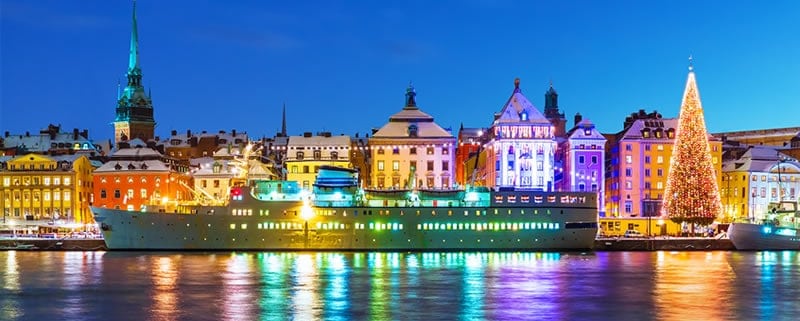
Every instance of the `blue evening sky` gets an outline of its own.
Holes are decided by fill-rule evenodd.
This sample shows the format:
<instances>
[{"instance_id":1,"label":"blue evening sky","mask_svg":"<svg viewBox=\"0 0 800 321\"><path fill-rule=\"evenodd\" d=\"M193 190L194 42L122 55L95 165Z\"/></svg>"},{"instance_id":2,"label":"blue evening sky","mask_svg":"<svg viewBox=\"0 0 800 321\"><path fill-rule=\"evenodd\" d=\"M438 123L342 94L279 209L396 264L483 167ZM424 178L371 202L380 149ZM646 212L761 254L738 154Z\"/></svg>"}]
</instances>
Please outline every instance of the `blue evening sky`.
<instances>
[{"instance_id":1,"label":"blue evening sky","mask_svg":"<svg viewBox=\"0 0 800 321\"><path fill-rule=\"evenodd\" d=\"M487 127L512 92L514 78L521 77L522 91L542 111L549 82L553 82L570 126L576 111L595 122L602 132L618 132L626 115L639 109L657 110L666 117L677 117L687 74L687 57L692 54L707 123L710 132L800 126L800 1L499 1L479 0L447 1L282 1L140 0L137 4L141 61L146 89L152 90L158 135L165 136L172 130L215 131L237 129L257 137L273 135L280 128L281 106L286 102L289 134L316 131L362 135L374 127L380 127L403 106L405 89L410 80L416 88L418 105L444 127ZM131 24L131 2L118 0L1 0L0 15L0 130L17 134L37 131L53 122L67 129L86 128L94 140L111 139L118 80L125 84Z\"/></svg>"}]
</instances>

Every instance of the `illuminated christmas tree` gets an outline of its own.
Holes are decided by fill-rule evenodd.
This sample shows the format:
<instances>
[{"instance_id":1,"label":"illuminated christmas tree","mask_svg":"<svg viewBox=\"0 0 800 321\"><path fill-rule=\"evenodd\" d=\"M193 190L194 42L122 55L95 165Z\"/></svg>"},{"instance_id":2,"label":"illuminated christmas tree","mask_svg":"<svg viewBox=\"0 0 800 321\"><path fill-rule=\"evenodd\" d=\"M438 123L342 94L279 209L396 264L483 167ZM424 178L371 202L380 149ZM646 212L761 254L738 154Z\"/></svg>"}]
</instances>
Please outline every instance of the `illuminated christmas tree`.
<instances>
[{"instance_id":1,"label":"illuminated christmas tree","mask_svg":"<svg viewBox=\"0 0 800 321\"><path fill-rule=\"evenodd\" d=\"M709 144L707 130L705 125L703 111L692 66L690 64L689 73L681 106L677 131L671 158L664 198L663 214L675 222L680 223L686 222L692 224L692 233L695 224L704 225L711 224L720 213L722 206Z\"/></svg>"}]
</instances>

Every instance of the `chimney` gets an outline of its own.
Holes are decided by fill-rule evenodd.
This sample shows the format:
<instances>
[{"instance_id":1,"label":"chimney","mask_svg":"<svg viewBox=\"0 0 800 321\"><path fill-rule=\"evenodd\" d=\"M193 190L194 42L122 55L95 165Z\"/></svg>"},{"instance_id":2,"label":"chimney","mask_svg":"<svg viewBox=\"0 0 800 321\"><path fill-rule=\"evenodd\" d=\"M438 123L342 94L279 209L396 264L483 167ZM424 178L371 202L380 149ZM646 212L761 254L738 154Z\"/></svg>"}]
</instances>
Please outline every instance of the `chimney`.
<instances>
[{"instance_id":1,"label":"chimney","mask_svg":"<svg viewBox=\"0 0 800 321\"><path fill-rule=\"evenodd\" d=\"M4 135L6 138L9 137L10 133L9 131L5 131Z\"/></svg>"},{"instance_id":2,"label":"chimney","mask_svg":"<svg viewBox=\"0 0 800 321\"><path fill-rule=\"evenodd\" d=\"M84 129L81 133L82 136L87 139L89 138L88 133L88 129Z\"/></svg>"},{"instance_id":3,"label":"chimney","mask_svg":"<svg viewBox=\"0 0 800 321\"><path fill-rule=\"evenodd\" d=\"M27 137L31 136L30 135L29 131L26 131L25 136Z\"/></svg>"},{"instance_id":4,"label":"chimney","mask_svg":"<svg viewBox=\"0 0 800 321\"><path fill-rule=\"evenodd\" d=\"M177 135L177 131L176 130L172 130L171 132L171 136L175 136Z\"/></svg>"},{"instance_id":5,"label":"chimney","mask_svg":"<svg viewBox=\"0 0 800 321\"><path fill-rule=\"evenodd\" d=\"M574 125L577 126L582 120L582 115L580 113L576 113L574 117Z\"/></svg>"},{"instance_id":6,"label":"chimney","mask_svg":"<svg viewBox=\"0 0 800 321\"><path fill-rule=\"evenodd\" d=\"M304 132L303 137L308 137L306 138L311 137L312 137L312 133L310 132Z\"/></svg>"},{"instance_id":7,"label":"chimney","mask_svg":"<svg viewBox=\"0 0 800 321\"><path fill-rule=\"evenodd\" d=\"M76 128L74 128L73 131L73 140L78 140L79 132L80 131Z\"/></svg>"},{"instance_id":8,"label":"chimney","mask_svg":"<svg viewBox=\"0 0 800 321\"><path fill-rule=\"evenodd\" d=\"M232 129L232 133L231 131L233 137L235 138L237 133L236 130L237 129Z\"/></svg>"},{"instance_id":9,"label":"chimney","mask_svg":"<svg viewBox=\"0 0 800 321\"><path fill-rule=\"evenodd\" d=\"M187 129L186 136L187 134L187 138L191 137L191 130Z\"/></svg>"}]
</instances>

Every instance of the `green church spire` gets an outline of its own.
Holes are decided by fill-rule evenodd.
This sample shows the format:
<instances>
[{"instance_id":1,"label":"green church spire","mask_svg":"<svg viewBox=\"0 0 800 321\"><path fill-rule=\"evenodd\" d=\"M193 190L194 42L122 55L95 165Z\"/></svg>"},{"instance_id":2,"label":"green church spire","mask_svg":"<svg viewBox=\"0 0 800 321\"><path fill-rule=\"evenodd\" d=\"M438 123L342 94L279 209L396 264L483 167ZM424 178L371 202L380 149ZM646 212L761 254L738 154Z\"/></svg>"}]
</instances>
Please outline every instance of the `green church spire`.
<instances>
[{"instance_id":1,"label":"green church spire","mask_svg":"<svg viewBox=\"0 0 800 321\"><path fill-rule=\"evenodd\" d=\"M136 16L136 2L137 1L133 0L132 25L129 60L128 74L135 73L141 74L138 61L138 32Z\"/></svg>"},{"instance_id":2,"label":"green church spire","mask_svg":"<svg viewBox=\"0 0 800 321\"><path fill-rule=\"evenodd\" d=\"M136 0L133 0L132 21L132 26L130 42L129 63L127 74L127 83L118 98L118 102L116 110L116 121L140 121L153 122L152 102L142 83L142 71L139 65L138 34L138 28L136 16Z\"/></svg>"}]
</instances>

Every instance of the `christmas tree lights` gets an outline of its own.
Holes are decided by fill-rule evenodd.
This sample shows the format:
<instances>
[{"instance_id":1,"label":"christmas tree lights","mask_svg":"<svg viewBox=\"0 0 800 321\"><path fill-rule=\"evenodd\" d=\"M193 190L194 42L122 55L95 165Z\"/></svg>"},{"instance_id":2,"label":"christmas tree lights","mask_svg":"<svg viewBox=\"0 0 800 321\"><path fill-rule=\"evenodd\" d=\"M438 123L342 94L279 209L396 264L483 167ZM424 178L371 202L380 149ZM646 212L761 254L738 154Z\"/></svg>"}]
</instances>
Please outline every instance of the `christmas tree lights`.
<instances>
[{"instance_id":1,"label":"christmas tree lights","mask_svg":"<svg viewBox=\"0 0 800 321\"><path fill-rule=\"evenodd\" d=\"M706 225L711 224L720 213L722 206L709 144L707 131L694 73L691 66L681 106L676 137L671 158L664 198L663 215L678 223L686 222L692 224Z\"/></svg>"}]
</instances>

